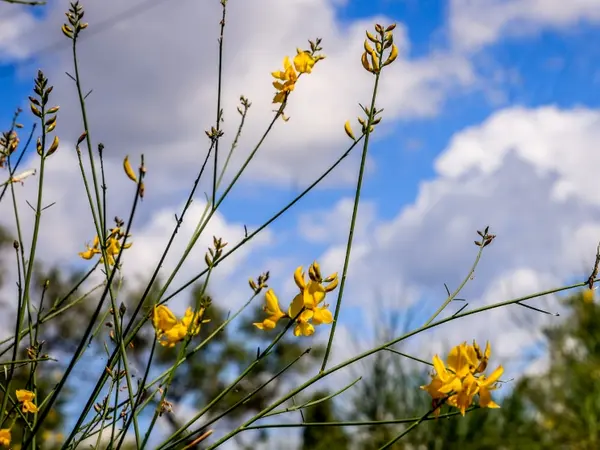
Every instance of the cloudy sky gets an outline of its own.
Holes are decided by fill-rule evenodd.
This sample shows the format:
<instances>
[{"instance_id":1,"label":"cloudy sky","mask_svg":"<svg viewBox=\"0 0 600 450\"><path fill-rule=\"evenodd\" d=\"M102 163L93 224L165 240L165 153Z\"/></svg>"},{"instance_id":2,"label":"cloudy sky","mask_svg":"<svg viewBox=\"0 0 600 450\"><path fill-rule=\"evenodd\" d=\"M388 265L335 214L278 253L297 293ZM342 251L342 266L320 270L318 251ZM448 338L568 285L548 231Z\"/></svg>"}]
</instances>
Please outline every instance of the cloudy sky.
<instances>
[{"instance_id":1,"label":"cloudy sky","mask_svg":"<svg viewBox=\"0 0 600 450\"><path fill-rule=\"evenodd\" d=\"M342 125L360 114L358 103L368 104L374 78L360 66L364 32L376 23L397 23L395 42L401 51L397 61L384 72L377 106L386 110L371 144L348 285L333 359L338 361L352 352L350 338L367 341L375 334L372 323L379 313L419 306L414 325L422 323L445 298L444 282L453 290L467 273L478 249L473 245L476 230L489 225L498 238L486 251L475 276L462 294L472 308L587 277L600 235L600 190L597 183L600 133L600 49L600 6L598 0L248 0L229 0L223 64L224 152L229 148L239 121L236 109L241 94L253 102L243 134L233 157L228 181L250 152L273 117L271 71L280 69L282 58L319 36L327 58L298 83L288 105L289 123L279 121L208 228L173 283L174 290L202 270L204 253L214 233L234 245L243 236L245 224L250 232L274 214L340 156L350 144ZM83 1L89 26L80 42L81 74L85 90L94 89L87 99L92 141L105 144L105 162L109 176L109 216L127 217L134 190L120 169L124 155L145 155L148 170L146 196L133 226L134 245L125 257L125 272L132 277L148 273L167 239L210 144L204 132L215 123L220 6L218 1ZM83 129L74 84L64 73L74 71L69 42L60 32L68 4L58 0L41 10L0 3L0 123L7 129L16 106L26 107L36 69L41 68L55 87L51 101L61 106L56 130L63 143L49 162L44 202L57 204L43 213L40 258L70 267L82 266L76 255L94 235L73 144ZM359 159L358 151L340 165L325 182L218 270L212 288L217 301L235 308L248 298L247 278L270 269L273 286L285 300L293 294L293 268L319 259L325 272L341 271ZM514 307L440 327L431 336L411 343L427 359L443 346L474 338L490 341L506 365L507 377L518 376L524 354L536 341L539 327L548 319L525 308ZM201 187L166 267L172 269L203 211L205 183ZM31 180L16 189L22 201L35 199L36 183ZM0 204L0 224L14 226L10 203ZM36 167L38 158L32 153L23 168ZM537 303L554 311L559 306L551 300ZM27 109L21 122L31 124Z\"/></svg>"}]
</instances>

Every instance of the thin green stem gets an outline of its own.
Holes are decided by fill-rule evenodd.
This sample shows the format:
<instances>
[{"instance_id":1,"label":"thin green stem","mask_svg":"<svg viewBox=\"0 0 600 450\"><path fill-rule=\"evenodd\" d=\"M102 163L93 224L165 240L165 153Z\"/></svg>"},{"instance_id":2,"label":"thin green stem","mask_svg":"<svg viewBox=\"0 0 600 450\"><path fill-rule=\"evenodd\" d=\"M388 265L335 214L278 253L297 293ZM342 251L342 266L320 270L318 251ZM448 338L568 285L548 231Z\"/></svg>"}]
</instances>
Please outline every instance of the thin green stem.
<instances>
[{"instance_id":1,"label":"thin green stem","mask_svg":"<svg viewBox=\"0 0 600 450\"><path fill-rule=\"evenodd\" d=\"M228 154L216 184L216 189L218 189L221 183L234 151L237 146L242 131L245 123L245 121L249 106L249 103L246 102L243 104L244 108L243 110L239 110L242 117L235 136Z\"/></svg>"},{"instance_id":2,"label":"thin green stem","mask_svg":"<svg viewBox=\"0 0 600 450\"><path fill-rule=\"evenodd\" d=\"M14 338L13 359L16 359L16 354L20 343L21 329L25 313L30 297L31 281L32 279L41 219L43 195L44 172L45 166L45 149L47 133L44 125L45 113L45 106L46 102L42 99L40 110L40 119L42 128L41 145L42 153L40 156L40 164L37 199L32 239L27 268L23 267L25 277L22 296L19 306L16 329ZM7 383L7 391L10 392L12 384L14 372L14 366L10 367ZM6 405L6 399L4 399L0 408L0 417L4 417ZM20 242L22 248L23 244L19 230ZM38 80L42 76L41 71Z\"/></svg>"},{"instance_id":3,"label":"thin green stem","mask_svg":"<svg viewBox=\"0 0 600 450\"><path fill-rule=\"evenodd\" d=\"M176 367L172 366L169 370L169 372L166 383L164 385L160 400L158 406L155 410L153 417L145 435L144 440L142 443L142 448L144 448L149 438L157 419L161 413L161 408L166 397L169 388L176 371ZM195 318L197 313L198 315L201 308L205 308L205 306L201 305L203 299L212 273L213 265L209 263L209 270L206 281L203 284L200 292L197 298L194 309L193 316ZM183 357L192 338L192 329L195 325L193 319L188 326L186 337L177 357L178 360ZM199 318L200 322L197 326L201 326L201 321L205 310Z\"/></svg>"},{"instance_id":4,"label":"thin green stem","mask_svg":"<svg viewBox=\"0 0 600 450\"><path fill-rule=\"evenodd\" d=\"M212 144L208 151L203 164L195 180L187 200L184 206L180 217L176 217L176 223L169 240L154 271L151 276L145 290L137 304L133 312L125 331L126 338L125 345L129 345L148 318L146 317L140 320L134 330L128 334L134 323L135 317L139 314L165 260L169 252L186 214L193 201L194 195L210 156L212 148ZM104 370L99 378L75 424L74 429L76 429L82 424L86 417L100 391L104 385L108 376ZM115 365L115 360L118 354L117 350L108 358L107 367L111 368ZM71 435L67 440L67 442L71 439Z\"/></svg>"},{"instance_id":5,"label":"thin green stem","mask_svg":"<svg viewBox=\"0 0 600 450\"><path fill-rule=\"evenodd\" d=\"M144 373L143 377L139 385L137 396L135 402L130 411L128 419L123 428L122 436L116 448L121 448L128 429L133 419L137 420L137 417L141 409L138 412L138 407L141 405L144 392L146 391L145 385L147 380L152 363L155 352L157 339L153 339L151 348L150 352Z\"/></svg>"},{"instance_id":6,"label":"thin green stem","mask_svg":"<svg viewBox=\"0 0 600 450\"><path fill-rule=\"evenodd\" d=\"M41 324L45 323L64 312L73 307L79 303L84 300L96 290L103 286L103 284L100 284L92 289L91 291L85 294L79 298L61 308L56 309L54 308L50 310L51 311L41 318L31 327L35 330L37 330ZM0 356L2 356L12 348L14 348L14 342L8 346L0 352ZM21 339L29 334L29 330L21 330ZM6 343L8 340L14 338L12 337L3 340L0 344Z\"/></svg>"},{"instance_id":7,"label":"thin green stem","mask_svg":"<svg viewBox=\"0 0 600 450\"><path fill-rule=\"evenodd\" d=\"M326 368L333 343L335 333L342 302L350 260L352 246L360 199L364 172L366 165L371 128L376 112L375 108L380 76L378 72L375 79L366 130L356 188L352 214L345 255L344 263L333 320L320 371L323 372Z\"/></svg>"},{"instance_id":8,"label":"thin green stem","mask_svg":"<svg viewBox=\"0 0 600 450\"><path fill-rule=\"evenodd\" d=\"M289 320L283 330L278 334L267 348L262 352L258 356L227 388L222 391L208 404L199 412L195 415L185 424L181 427L167 439L157 447L157 450L163 449L167 444L188 429L211 409L223 398L230 392L254 369L277 343L282 339L285 334L294 323L295 322L295 318ZM300 311L299 316L302 311Z\"/></svg>"},{"instance_id":9,"label":"thin green stem","mask_svg":"<svg viewBox=\"0 0 600 450\"><path fill-rule=\"evenodd\" d=\"M412 356L405 353L403 353L391 348L385 348L385 350L396 354L407 358L426 365L433 366L431 362Z\"/></svg>"},{"instance_id":10,"label":"thin green stem","mask_svg":"<svg viewBox=\"0 0 600 450\"><path fill-rule=\"evenodd\" d=\"M395 419L372 421L353 421L319 422L283 423L256 425L245 427L244 430L276 429L283 428L300 428L307 427L311 428L332 427L344 427L367 426L373 426L399 424L411 423L416 422L422 419L422 417L414 417L416 418ZM461 415L461 411L454 411L448 413L440 414L437 419L449 418L454 416ZM435 417L427 417L425 421L435 420ZM467 410L467 412L480 408L474 407Z\"/></svg>"},{"instance_id":11,"label":"thin green stem","mask_svg":"<svg viewBox=\"0 0 600 450\"><path fill-rule=\"evenodd\" d=\"M90 200L90 206L97 233L102 243L105 243L106 232L105 219L102 215L102 205L99 190L97 177L94 160L94 156L92 152L92 144L88 122L87 115L85 97L82 90L77 53L77 33L72 40L72 53L75 75L74 79L76 86L84 128L86 144L88 148L88 153L92 175L96 200L96 206L94 207L88 189L88 196Z\"/></svg>"},{"instance_id":12,"label":"thin green stem","mask_svg":"<svg viewBox=\"0 0 600 450\"><path fill-rule=\"evenodd\" d=\"M360 377L355 380L343 388L333 393L322 398L316 400L310 401L301 405L294 405L291 407L282 410L274 411L270 413L265 415L264 417L268 417L296 411L304 409L324 402L332 399L336 397L352 387L362 379L362 377Z\"/></svg>"},{"instance_id":13,"label":"thin green stem","mask_svg":"<svg viewBox=\"0 0 600 450\"><path fill-rule=\"evenodd\" d=\"M191 238L187 247L183 254L159 293L158 298L161 299L187 258L192 249L222 202L223 202L251 161L255 156L258 150L265 140L271 131L275 123L282 113L285 104L282 104L259 141L223 193L211 209L204 221L198 226L196 231Z\"/></svg>"},{"instance_id":14,"label":"thin green stem","mask_svg":"<svg viewBox=\"0 0 600 450\"><path fill-rule=\"evenodd\" d=\"M223 112L221 108L222 90L222 80L223 58L223 47L226 11L226 1L221 1L222 9L222 18L220 24L220 35L218 40L219 44L218 69L217 101L217 109L215 130L216 130L214 138L215 142L214 161L213 174L212 205L215 205L217 186L218 156L219 142L221 135L221 125Z\"/></svg>"},{"instance_id":15,"label":"thin green stem","mask_svg":"<svg viewBox=\"0 0 600 450\"><path fill-rule=\"evenodd\" d=\"M460 314L442 319L423 326L416 329L390 341L357 355L323 372L319 373L298 387L292 390L280 399L251 418L239 427L233 430L224 436L206 450L212 450L230 439L246 429L252 424L266 415L285 402L316 382L356 362L394 345L420 333L460 318L476 314L506 306L527 300L581 287L588 285L587 281L578 283L533 294L467 311Z\"/></svg>"},{"instance_id":16,"label":"thin green stem","mask_svg":"<svg viewBox=\"0 0 600 450\"><path fill-rule=\"evenodd\" d=\"M384 450L390 448L394 444L405 436L418 426L418 425L424 421L433 413L434 409L432 409L422 416L416 421L412 423L409 427L386 443L382 446L381 446L379 450Z\"/></svg>"},{"instance_id":17,"label":"thin green stem","mask_svg":"<svg viewBox=\"0 0 600 450\"><path fill-rule=\"evenodd\" d=\"M49 399L49 404L42 412L39 421L34 428L33 434L36 433L46 417L49 413L60 392L64 386L77 361L88 345L87 341L91 334L95 323L102 309L106 297L109 293L115 275L117 271L115 269L110 272L103 292L96 308L91 317L87 327L71 360L60 380ZM130 231L139 200L139 195L140 191L138 187L134 199L133 204L123 240L123 244L115 260L115 268L119 266L125 244ZM74 427L70 435L61 448L65 449L68 444L73 437L78 428ZM31 442L25 441L22 447L26 448ZM139 183L143 181L143 173L140 172ZM120 347L119 350L123 353L124 349ZM121 354L126 358L125 353ZM107 259L105 256L105 263Z\"/></svg>"},{"instance_id":18,"label":"thin green stem","mask_svg":"<svg viewBox=\"0 0 600 450\"><path fill-rule=\"evenodd\" d=\"M228 251L224 253L222 257L215 262L215 266L219 264L275 221L291 208L313 189L335 169L351 152L354 148L361 140L363 135L358 140L353 143L326 171L305 189L283 208L281 209L269 219L256 229L245 237L237 244ZM172 298L182 292L201 278L206 274L207 270L205 269L161 301L161 303L165 303Z\"/></svg>"},{"instance_id":19,"label":"thin green stem","mask_svg":"<svg viewBox=\"0 0 600 450\"><path fill-rule=\"evenodd\" d=\"M206 429L216 422L230 413L246 402L272 382L279 377L295 364L304 356L309 353L311 349L309 347L274 375L238 401L222 412L211 419L206 423L197 431L193 434L191 434L182 437L176 441L171 443L165 450L174 448L179 444L195 436L195 434L201 434ZM163 447L159 447L160 450Z\"/></svg>"},{"instance_id":20,"label":"thin green stem","mask_svg":"<svg viewBox=\"0 0 600 450\"><path fill-rule=\"evenodd\" d=\"M477 254L474 262L470 270L467 275L463 280L456 290L451 294L450 294L444 302L427 321L424 325L428 325L435 320L442 311L447 307L449 303L453 301L456 297L462 290L467 283L471 278L476 269L482 255L484 247L485 246L481 245Z\"/></svg>"},{"instance_id":21,"label":"thin green stem","mask_svg":"<svg viewBox=\"0 0 600 450\"><path fill-rule=\"evenodd\" d=\"M291 208L313 189L335 169L343 160L349 156L351 152L362 139L365 135L361 135L325 172L283 208L227 252L213 264L216 266L252 239ZM183 209L181 217L179 217L170 239L166 247L146 289L135 310L134 314L126 328L126 334L133 324L135 316L141 308L144 300L147 296L169 251L173 241L183 221L186 212L191 204L194 192L198 184L204 169L204 164L201 171L195 181L194 186ZM81 425L93 404L95 398L106 380L107 374L103 372L78 419L74 428L75 429ZM205 269L198 275L161 301L161 304L165 303L179 293L186 289L206 274L209 269ZM149 318L145 317L139 321L130 333L126 336L125 344L128 345ZM112 368L116 352L109 359L107 365Z\"/></svg>"}]
</instances>

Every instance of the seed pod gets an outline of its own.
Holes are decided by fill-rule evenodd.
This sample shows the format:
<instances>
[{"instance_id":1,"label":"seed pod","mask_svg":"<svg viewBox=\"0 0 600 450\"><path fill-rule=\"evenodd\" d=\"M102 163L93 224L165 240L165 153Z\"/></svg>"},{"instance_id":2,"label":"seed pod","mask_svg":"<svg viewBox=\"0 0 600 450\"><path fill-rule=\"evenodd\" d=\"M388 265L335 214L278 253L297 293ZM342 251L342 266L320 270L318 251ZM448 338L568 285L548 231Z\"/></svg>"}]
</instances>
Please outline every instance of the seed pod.
<instances>
[{"instance_id":1,"label":"seed pod","mask_svg":"<svg viewBox=\"0 0 600 450\"><path fill-rule=\"evenodd\" d=\"M393 43L391 52L390 54L386 61L385 60L384 66L388 65L395 61L398 56L398 47L394 44Z\"/></svg>"},{"instance_id":2,"label":"seed pod","mask_svg":"<svg viewBox=\"0 0 600 450\"><path fill-rule=\"evenodd\" d=\"M372 72L372 69L368 61L367 56L367 52L364 52L361 58L361 61L363 66L367 71Z\"/></svg>"},{"instance_id":3,"label":"seed pod","mask_svg":"<svg viewBox=\"0 0 600 450\"><path fill-rule=\"evenodd\" d=\"M38 108L32 103L31 102L30 106L32 113L36 116L40 118L42 117L42 115Z\"/></svg>"},{"instance_id":4,"label":"seed pod","mask_svg":"<svg viewBox=\"0 0 600 450\"><path fill-rule=\"evenodd\" d=\"M373 42L374 43L378 42L378 39L372 34L368 31L366 31L367 38Z\"/></svg>"},{"instance_id":5,"label":"seed pod","mask_svg":"<svg viewBox=\"0 0 600 450\"><path fill-rule=\"evenodd\" d=\"M59 140L58 136L55 136L53 141L51 145L46 154L46 156L50 156L51 155L58 149L59 145Z\"/></svg>"}]
</instances>

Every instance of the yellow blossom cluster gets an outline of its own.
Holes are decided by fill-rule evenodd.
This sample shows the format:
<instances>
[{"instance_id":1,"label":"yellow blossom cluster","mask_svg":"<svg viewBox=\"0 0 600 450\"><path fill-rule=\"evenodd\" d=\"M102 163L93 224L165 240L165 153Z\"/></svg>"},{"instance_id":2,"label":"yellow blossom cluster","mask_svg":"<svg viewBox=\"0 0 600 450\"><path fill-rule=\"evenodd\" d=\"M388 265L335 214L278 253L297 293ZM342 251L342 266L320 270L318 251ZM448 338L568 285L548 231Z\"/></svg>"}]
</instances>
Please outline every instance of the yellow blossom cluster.
<instances>
[{"instance_id":1,"label":"yellow blossom cluster","mask_svg":"<svg viewBox=\"0 0 600 450\"><path fill-rule=\"evenodd\" d=\"M280 309L278 299L273 290L269 289L266 293L264 310L268 317L253 325L262 330L269 330L274 329L278 321L283 318L295 319L294 336L311 336L315 331L314 326L333 323L332 313L327 309L328 305L324 303L327 292L333 291L338 286L338 277L336 272L323 280L318 262L314 262L309 268L308 272L309 278L307 282L302 266L298 267L294 274L294 280L300 291L293 299L286 314Z\"/></svg>"},{"instance_id":2,"label":"yellow blossom cluster","mask_svg":"<svg viewBox=\"0 0 600 450\"><path fill-rule=\"evenodd\" d=\"M125 238L125 234L119 226L116 227L111 229L106 241L106 251L109 265L115 265L115 260L121 249L127 249L131 247L133 243L129 242L122 246L121 241ZM93 258L96 254L101 254L100 243L99 237L95 236L92 246L87 245L87 250L79 253L79 256L84 259L89 260ZM100 262L104 262L103 257L101 257Z\"/></svg>"},{"instance_id":3,"label":"yellow blossom cluster","mask_svg":"<svg viewBox=\"0 0 600 450\"><path fill-rule=\"evenodd\" d=\"M22 404L22 411L25 413L35 413L38 411L38 407L32 402L35 397L35 393L27 390L17 390L16 393L17 400Z\"/></svg>"},{"instance_id":4,"label":"yellow blossom cluster","mask_svg":"<svg viewBox=\"0 0 600 450\"><path fill-rule=\"evenodd\" d=\"M200 308L196 315L189 306L182 319L179 321L172 311L166 306L162 305L154 306L153 315L153 325L156 331L157 339L161 345L168 347L173 347L179 342L183 340L187 335L194 336L199 333L202 324L210 320L202 320L205 308Z\"/></svg>"},{"instance_id":5,"label":"yellow blossom cluster","mask_svg":"<svg viewBox=\"0 0 600 450\"><path fill-rule=\"evenodd\" d=\"M3 132L0 136L0 168L4 167L8 158L17 148L19 144L20 140L15 130L8 132Z\"/></svg>"},{"instance_id":6,"label":"yellow blossom cluster","mask_svg":"<svg viewBox=\"0 0 600 450\"><path fill-rule=\"evenodd\" d=\"M289 93L294 90L299 74L305 73L310 74L314 65L321 57L315 57L308 52L297 48L297 55L294 57L292 65L288 56L285 57L283 63L284 69L281 71L272 72L272 76L277 80L272 83L277 90L272 103L283 103Z\"/></svg>"},{"instance_id":7,"label":"yellow blossom cluster","mask_svg":"<svg viewBox=\"0 0 600 450\"><path fill-rule=\"evenodd\" d=\"M23 389L18 389L15 393L18 401L21 405L22 412L26 414L27 413L38 413L38 408L33 401L35 397L35 393L31 391ZM12 437L10 428L2 428L0 431L0 446L9 447L11 446L11 441ZM13 448L17 448L15 445Z\"/></svg>"},{"instance_id":8,"label":"yellow blossom cluster","mask_svg":"<svg viewBox=\"0 0 600 450\"><path fill-rule=\"evenodd\" d=\"M7 428L3 428L5 429L0 429L0 445L2 446L9 447L11 442L11 430Z\"/></svg>"},{"instance_id":9,"label":"yellow blossom cluster","mask_svg":"<svg viewBox=\"0 0 600 450\"><path fill-rule=\"evenodd\" d=\"M433 399L434 415L439 415L441 405L445 403L459 409L464 417L466 409L473 403L475 395L479 395L479 406L485 408L499 408L499 405L492 401L490 392L498 387L497 383L504 370L501 365L488 376L482 374L486 369L491 352L491 348L488 342L484 353L474 340L473 345L469 345L465 342L453 348L450 352L447 359L447 367L437 354L433 359L435 373L431 374L432 379L431 384L420 387L429 393Z\"/></svg>"}]
</instances>

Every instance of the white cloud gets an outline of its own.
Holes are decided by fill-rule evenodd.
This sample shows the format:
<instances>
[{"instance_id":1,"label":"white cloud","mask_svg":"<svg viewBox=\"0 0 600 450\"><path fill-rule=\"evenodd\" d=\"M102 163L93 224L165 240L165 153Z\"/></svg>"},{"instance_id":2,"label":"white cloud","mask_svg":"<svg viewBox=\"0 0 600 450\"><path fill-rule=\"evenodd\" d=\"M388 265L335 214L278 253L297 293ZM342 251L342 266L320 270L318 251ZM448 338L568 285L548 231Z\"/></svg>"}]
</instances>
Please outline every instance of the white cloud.
<instances>
[{"instance_id":1,"label":"white cloud","mask_svg":"<svg viewBox=\"0 0 600 450\"><path fill-rule=\"evenodd\" d=\"M348 198L344 198L338 202L332 210L318 211L315 214L307 213L302 214L299 219L299 232L301 236L309 242L320 243L329 243L346 241L347 237L349 224L352 214L354 199ZM375 218L375 206L372 202L364 201L360 204L359 214L355 229L354 234L357 239L362 239L366 238L367 229L371 225Z\"/></svg>"},{"instance_id":2,"label":"white cloud","mask_svg":"<svg viewBox=\"0 0 600 450\"><path fill-rule=\"evenodd\" d=\"M361 304L366 310L382 306L373 290L396 295L383 303L385 307L406 308L419 298L430 315L445 299L444 282L453 291L467 274L477 252L475 231L488 225L497 238L485 251L474 275L459 297L466 298L472 308L559 286L574 277L586 277L591 268L600 234L600 194L594 185L600 112L582 109L564 110L547 107L538 109L513 108L497 112L481 124L457 133L435 162L436 178L421 184L417 198L389 221L370 222L363 234L353 247L345 304L349 309ZM500 358L515 359L520 352L537 343L540 326L558 318L543 315L521 307L515 306L470 317L435 330L424 342L427 347L441 341L451 343L474 338L491 340ZM318 261L341 268L346 245L336 244L329 247ZM559 311L559 305L551 299L530 301L533 305L554 313ZM311 223L324 224L337 222L330 212L315 215ZM329 209L339 212L339 221L348 221L342 204ZM456 303L449 311L456 311L462 304ZM397 294L399 289L404 291L404 297Z\"/></svg>"},{"instance_id":3,"label":"white cloud","mask_svg":"<svg viewBox=\"0 0 600 450\"><path fill-rule=\"evenodd\" d=\"M31 33L35 23L34 18L29 14L26 9L15 5L2 2L0 5L0 62L15 59L20 59L28 55L28 46L22 42L22 37L24 34Z\"/></svg>"},{"instance_id":4,"label":"white cloud","mask_svg":"<svg viewBox=\"0 0 600 450\"><path fill-rule=\"evenodd\" d=\"M600 9L596 0L574 0L567 2L560 0L450 0L449 25L452 39L454 44L457 48L470 51L477 50L486 45L492 44L507 36L521 36L535 33L545 28L564 30L580 23L600 23Z\"/></svg>"},{"instance_id":5,"label":"white cloud","mask_svg":"<svg viewBox=\"0 0 600 450\"><path fill-rule=\"evenodd\" d=\"M539 174L554 174L557 178L552 189L552 197L558 201L564 201L569 197L579 198L595 204L600 203L600 198L594 176L595 171L594 167L600 162L600 156L593 150L600 137L600 112L581 108L569 111L562 111L555 107L550 106L532 110L517 107L506 109L493 115L481 125L464 131L455 136L446 152L436 161L436 170L445 177L456 180L472 171L487 175L499 170L510 152L514 152L521 160L532 165Z\"/></svg>"},{"instance_id":6,"label":"white cloud","mask_svg":"<svg viewBox=\"0 0 600 450\"><path fill-rule=\"evenodd\" d=\"M174 190L181 187L180 181L198 169L208 145L204 132L215 121L217 37L220 13L218 3L174 5L166 2L120 22L105 31L85 39L86 32L94 33L97 24L127 9L118 0L84 3L88 25L80 44L80 65L85 90L94 89L88 100L88 112L92 128L92 138L106 143L106 158L120 158L125 154L145 152L149 169L160 167L161 176L171 181L166 188ZM378 16L342 25L336 20L334 4L329 0L289 1L262 0L258 2L230 2L228 6L223 83L224 89L225 134L221 155L225 153L237 127L238 115L235 111L242 93L253 103L240 145L234 155L233 168L239 167L260 137L271 117L273 89L270 72L279 68L285 55L293 54L297 46L307 46L306 40L321 36L327 59L318 63L313 73L301 79L291 98L287 113L293 119L288 123L278 122L255 161L250 165L248 175L255 183L278 184L310 180L347 148L348 140L343 131L343 122L360 114L357 102L369 102L374 77L362 68L360 60L365 29L371 29L374 22L391 23L392 19ZM378 106L386 109L385 122L390 123L402 117L428 117L436 114L448 94L474 81L470 63L462 57L436 51L413 61L406 56L410 45L404 25L400 23L395 31L395 41L402 53L382 79ZM63 105L58 132L66 136L78 136L82 129L72 81L64 75L64 70L72 71L70 50L48 54L41 62L55 87L55 96ZM55 1L49 8L49 16L36 26L36 33L19 35L19 42L30 50L42 48L50 41L63 38L59 30L68 3ZM344 165L333 176L341 182L348 181Z\"/></svg>"}]
</instances>

